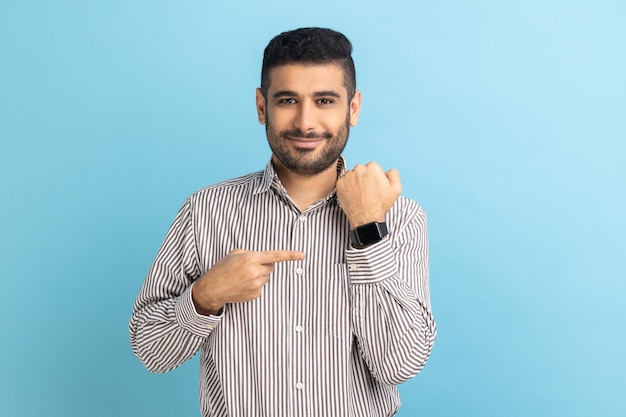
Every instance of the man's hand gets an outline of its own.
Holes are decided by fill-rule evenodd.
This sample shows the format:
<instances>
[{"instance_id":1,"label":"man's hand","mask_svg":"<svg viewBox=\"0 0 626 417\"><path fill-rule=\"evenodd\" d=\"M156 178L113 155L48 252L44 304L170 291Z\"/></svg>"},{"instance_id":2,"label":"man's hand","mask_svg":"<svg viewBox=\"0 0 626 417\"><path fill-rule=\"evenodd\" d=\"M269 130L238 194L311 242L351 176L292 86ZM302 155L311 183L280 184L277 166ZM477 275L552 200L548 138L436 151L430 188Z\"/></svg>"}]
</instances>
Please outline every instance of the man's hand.
<instances>
[{"instance_id":1,"label":"man's hand","mask_svg":"<svg viewBox=\"0 0 626 417\"><path fill-rule=\"evenodd\" d=\"M354 169L346 172L344 176L338 179L336 183L336 190L339 203L349 220L351 230L361 225L373 222L385 222L385 216L399 196L402 190L399 173L394 169L384 172L376 162L371 162L366 165L356 165Z\"/></svg>"},{"instance_id":2,"label":"man's hand","mask_svg":"<svg viewBox=\"0 0 626 417\"><path fill-rule=\"evenodd\" d=\"M303 252L281 250L257 252L236 249L232 251L219 261L197 281L192 289L192 298L197 311L202 315L218 314L224 304L250 301L259 297L263 287L267 282L270 274L274 269L275 263L287 261L302 260L305 256Z\"/></svg>"}]
</instances>

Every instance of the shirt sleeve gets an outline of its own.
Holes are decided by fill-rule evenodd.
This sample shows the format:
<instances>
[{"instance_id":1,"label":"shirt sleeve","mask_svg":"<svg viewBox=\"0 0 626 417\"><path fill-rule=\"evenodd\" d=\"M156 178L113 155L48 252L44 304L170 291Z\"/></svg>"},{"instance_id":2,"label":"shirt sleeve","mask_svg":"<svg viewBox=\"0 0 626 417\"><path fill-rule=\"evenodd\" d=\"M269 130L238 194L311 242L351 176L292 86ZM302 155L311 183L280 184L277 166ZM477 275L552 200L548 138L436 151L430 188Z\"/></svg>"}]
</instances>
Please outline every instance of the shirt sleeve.
<instances>
[{"instance_id":1,"label":"shirt sleeve","mask_svg":"<svg viewBox=\"0 0 626 417\"><path fill-rule=\"evenodd\" d=\"M129 325L130 340L133 351L150 372L164 372L174 369L195 355L215 326L219 324L221 316L203 316L196 312L191 296L193 282L201 276L195 241L191 200L188 199L178 213L151 267L135 302Z\"/></svg>"},{"instance_id":2,"label":"shirt sleeve","mask_svg":"<svg viewBox=\"0 0 626 417\"><path fill-rule=\"evenodd\" d=\"M425 213L416 203L403 198L390 212L387 219L389 230L389 237L364 249L348 249L346 255L350 277L352 302L352 324L360 353L375 379L383 383L393 385L404 382L416 375L424 366L431 353L436 334L436 328L430 304L428 242Z\"/></svg>"}]
</instances>

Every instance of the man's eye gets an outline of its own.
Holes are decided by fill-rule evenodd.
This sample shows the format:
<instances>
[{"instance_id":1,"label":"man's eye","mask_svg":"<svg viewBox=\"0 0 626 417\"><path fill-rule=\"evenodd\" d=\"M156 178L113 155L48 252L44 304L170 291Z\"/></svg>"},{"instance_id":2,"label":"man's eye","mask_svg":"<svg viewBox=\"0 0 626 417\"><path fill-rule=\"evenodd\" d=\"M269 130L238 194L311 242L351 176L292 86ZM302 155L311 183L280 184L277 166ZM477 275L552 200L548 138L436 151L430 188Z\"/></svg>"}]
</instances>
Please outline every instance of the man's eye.
<instances>
[{"instance_id":1,"label":"man's eye","mask_svg":"<svg viewBox=\"0 0 626 417\"><path fill-rule=\"evenodd\" d=\"M285 99L281 99L279 103L282 104L295 104L296 102L296 100L292 98L283 98Z\"/></svg>"},{"instance_id":2,"label":"man's eye","mask_svg":"<svg viewBox=\"0 0 626 417\"><path fill-rule=\"evenodd\" d=\"M319 104L324 105L332 104L335 102L331 99L326 98L322 98L318 100L318 102Z\"/></svg>"}]
</instances>

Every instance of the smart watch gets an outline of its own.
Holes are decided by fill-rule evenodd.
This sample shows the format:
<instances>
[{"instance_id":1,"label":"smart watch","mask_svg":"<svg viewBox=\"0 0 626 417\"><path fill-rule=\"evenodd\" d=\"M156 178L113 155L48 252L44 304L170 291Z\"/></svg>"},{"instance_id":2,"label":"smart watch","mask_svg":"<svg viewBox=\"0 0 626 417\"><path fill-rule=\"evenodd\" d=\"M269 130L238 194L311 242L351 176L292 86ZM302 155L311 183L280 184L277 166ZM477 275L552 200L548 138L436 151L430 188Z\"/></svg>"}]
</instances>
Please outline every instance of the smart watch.
<instances>
[{"instance_id":1,"label":"smart watch","mask_svg":"<svg viewBox=\"0 0 626 417\"><path fill-rule=\"evenodd\" d=\"M357 227L349 232L350 240L353 246L366 246L378 242L388 235L388 230L385 222L372 222Z\"/></svg>"}]
</instances>

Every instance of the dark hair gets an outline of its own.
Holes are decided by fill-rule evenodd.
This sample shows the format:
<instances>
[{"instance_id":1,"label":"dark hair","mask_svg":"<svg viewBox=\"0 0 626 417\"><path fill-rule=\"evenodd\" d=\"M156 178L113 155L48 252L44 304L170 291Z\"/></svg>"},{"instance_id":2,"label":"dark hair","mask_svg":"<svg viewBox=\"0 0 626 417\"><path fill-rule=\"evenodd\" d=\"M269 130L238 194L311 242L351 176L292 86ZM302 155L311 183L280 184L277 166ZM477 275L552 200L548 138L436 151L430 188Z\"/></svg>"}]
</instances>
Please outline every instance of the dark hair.
<instances>
[{"instance_id":1,"label":"dark hair","mask_svg":"<svg viewBox=\"0 0 626 417\"><path fill-rule=\"evenodd\" d=\"M311 27L313 28L302 28L282 33L274 37L265 48L264 52L261 76L261 89L263 96L267 98L270 81L269 73L272 68L293 63L317 65L335 64L341 67L344 74L344 83L348 92L348 100L351 100L356 90L356 79L354 63L351 56L352 50L352 43L342 34L331 29Z\"/></svg>"}]
</instances>

